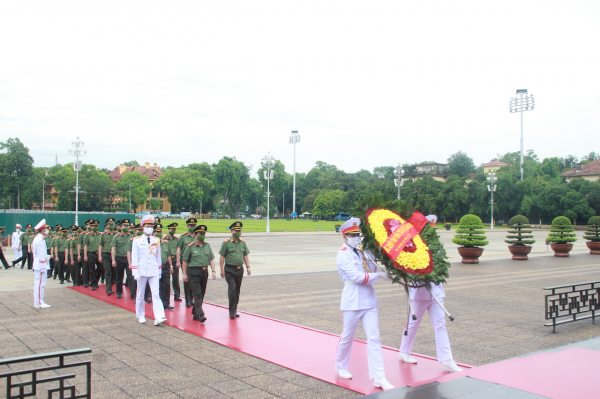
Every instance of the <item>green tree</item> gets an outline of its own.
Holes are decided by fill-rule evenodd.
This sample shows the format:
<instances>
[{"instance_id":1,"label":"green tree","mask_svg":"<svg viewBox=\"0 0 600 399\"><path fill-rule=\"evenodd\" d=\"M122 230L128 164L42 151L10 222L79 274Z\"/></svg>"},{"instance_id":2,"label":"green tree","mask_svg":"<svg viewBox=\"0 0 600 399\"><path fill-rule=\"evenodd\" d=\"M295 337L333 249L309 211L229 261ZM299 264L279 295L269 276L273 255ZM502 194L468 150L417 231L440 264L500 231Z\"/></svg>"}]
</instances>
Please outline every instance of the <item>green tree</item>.
<instances>
[{"instance_id":1,"label":"green tree","mask_svg":"<svg viewBox=\"0 0 600 399\"><path fill-rule=\"evenodd\" d=\"M230 157L223 157L217 164L213 165L215 179L214 181L218 192L222 197L225 210L229 209L234 215L239 211L239 207L245 195L248 195L248 189L247 185L250 178L249 173L250 169L242 162Z\"/></svg>"},{"instance_id":2,"label":"green tree","mask_svg":"<svg viewBox=\"0 0 600 399\"><path fill-rule=\"evenodd\" d=\"M331 216L343 211L344 211L343 204L344 192L340 190L331 190L323 193L316 197L314 203L313 214L319 216Z\"/></svg>"},{"instance_id":3,"label":"green tree","mask_svg":"<svg viewBox=\"0 0 600 399\"><path fill-rule=\"evenodd\" d=\"M452 174L447 181L443 183L439 195L440 213L443 218L458 218L468 212L470 204L469 190L465 182L465 178Z\"/></svg>"},{"instance_id":4,"label":"green tree","mask_svg":"<svg viewBox=\"0 0 600 399\"><path fill-rule=\"evenodd\" d=\"M282 197L283 193L288 187L292 176L285 172L285 167L281 161L275 160L272 168L273 172L273 177L269 184L270 191L273 198L270 202L272 210L278 203L282 204ZM267 181L264 179L264 175L267 169L263 167L257 170L258 176L258 180L266 189L267 185ZM291 202L291 196L287 199Z\"/></svg>"},{"instance_id":5,"label":"green tree","mask_svg":"<svg viewBox=\"0 0 600 399\"><path fill-rule=\"evenodd\" d=\"M313 213L314 203L317 197L321 194L321 190L319 189L315 189L310 192L305 198L301 210L302 213L306 212Z\"/></svg>"},{"instance_id":6,"label":"green tree","mask_svg":"<svg viewBox=\"0 0 600 399\"><path fill-rule=\"evenodd\" d=\"M135 160L131 161L122 163L127 166L140 166L138 162Z\"/></svg>"},{"instance_id":7,"label":"green tree","mask_svg":"<svg viewBox=\"0 0 600 399\"><path fill-rule=\"evenodd\" d=\"M440 193L443 183L434 179L431 175L426 175L422 178L413 180L409 179L405 182L404 186L401 190L401 198L413 206L423 214L441 214L440 197Z\"/></svg>"},{"instance_id":8,"label":"green tree","mask_svg":"<svg viewBox=\"0 0 600 399\"><path fill-rule=\"evenodd\" d=\"M115 187L123 203L129 203L130 193L130 187L131 189L131 208L134 213L137 207L145 203L150 193L152 188L148 181L147 176L143 175L138 171L134 171L123 174L121 181L115 183Z\"/></svg>"},{"instance_id":9,"label":"green tree","mask_svg":"<svg viewBox=\"0 0 600 399\"><path fill-rule=\"evenodd\" d=\"M157 199L152 199L148 201L147 207L152 210L154 211L159 210L162 206L162 201Z\"/></svg>"},{"instance_id":10,"label":"green tree","mask_svg":"<svg viewBox=\"0 0 600 399\"><path fill-rule=\"evenodd\" d=\"M466 153L459 151L448 158L447 162L448 166L447 166L450 173L463 177L467 176L471 173L475 172L475 166L472 158L468 157Z\"/></svg>"},{"instance_id":11,"label":"green tree","mask_svg":"<svg viewBox=\"0 0 600 399\"><path fill-rule=\"evenodd\" d=\"M173 208L179 211L183 209L187 211L196 212L200 211L200 204L202 201L203 213L206 209L204 206L204 193L209 192L214 189L214 182L203 177L197 170L177 168L179 169L170 169L164 172L160 178L154 182L154 189L162 192L166 194Z\"/></svg>"},{"instance_id":12,"label":"green tree","mask_svg":"<svg viewBox=\"0 0 600 399\"><path fill-rule=\"evenodd\" d=\"M22 188L27 178L33 174L33 159L29 153L29 149L21 142L19 138L9 138L4 142L0 142L0 150L5 150L6 152L0 154L0 183L2 187L2 196L15 198L17 207L20 207L20 197Z\"/></svg>"}]
</instances>

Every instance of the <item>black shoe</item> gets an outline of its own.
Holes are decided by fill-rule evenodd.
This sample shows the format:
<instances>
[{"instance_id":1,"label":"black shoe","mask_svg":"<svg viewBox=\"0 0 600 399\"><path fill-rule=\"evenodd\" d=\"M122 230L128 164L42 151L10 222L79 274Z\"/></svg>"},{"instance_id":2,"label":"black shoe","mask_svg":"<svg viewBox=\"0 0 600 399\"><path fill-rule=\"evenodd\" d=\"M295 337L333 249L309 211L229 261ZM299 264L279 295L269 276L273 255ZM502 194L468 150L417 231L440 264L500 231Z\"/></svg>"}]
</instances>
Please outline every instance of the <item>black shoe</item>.
<instances>
[{"instance_id":1,"label":"black shoe","mask_svg":"<svg viewBox=\"0 0 600 399\"><path fill-rule=\"evenodd\" d=\"M136 299L135 296L130 296L130 299L135 300Z\"/></svg>"},{"instance_id":2,"label":"black shoe","mask_svg":"<svg viewBox=\"0 0 600 399\"><path fill-rule=\"evenodd\" d=\"M69 283L72 281L68 279L64 280Z\"/></svg>"},{"instance_id":3,"label":"black shoe","mask_svg":"<svg viewBox=\"0 0 600 399\"><path fill-rule=\"evenodd\" d=\"M237 314L236 312L235 317L239 317L238 318L240 317L239 314Z\"/></svg>"},{"instance_id":4,"label":"black shoe","mask_svg":"<svg viewBox=\"0 0 600 399\"><path fill-rule=\"evenodd\" d=\"M105 282L104 276L103 278L102 276L100 284L104 284Z\"/></svg>"},{"instance_id":5,"label":"black shoe","mask_svg":"<svg viewBox=\"0 0 600 399\"><path fill-rule=\"evenodd\" d=\"M55 274L53 277L53 280L56 280L57 276Z\"/></svg>"},{"instance_id":6,"label":"black shoe","mask_svg":"<svg viewBox=\"0 0 600 399\"><path fill-rule=\"evenodd\" d=\"M90 285L87 284L83 284L83 287L86 288Z\"/></svg>"},{"instance_id":7,"label":"black shoe","mask_svg":"<svg viewBox=\"0 0 600 399\"><path fill-rule=\"evenodd\" d=\"M185 306L187 307L191 307L192 306L190 302L186 302Z\"/></svg>"},{"instance_id":8,"label":"black shoe","mask_svg":"<svg viewBox=\"0 0 600 399\"><path fill-rule=\"evenodd\" d=\"M152 300L147 298L143 299L146 301L144 302L151 303L152 301Z\"/></svg>"},{"instance_id":9,"label":"black shoe","mask_svg":"<svg viewBox=\"0 0 600 399\"><path fill-rule=\"evenodd\" d=\"M178 296L176 296L175 298L174 296L174 301L178 301L179 302L183 300Z\"/></svg>"},{"instance_id":10,"label":"black shoe","mask_svg":"<svg viewBox=\"0 0 600 399\"><path fill-rule=\"evenodd\" d=\"M78 285L74 283L73 282L72 286L75 287Z\"/></svg>"},{"instance_id":11,"label":"black shoe","mask_svg":"<svg viewBox=\"0 0 600 399\"><path fill-rule=\"evenodd\" d=\"M21 268L22 269L25 267L22 265Z\"/></svg>"},{"instance_id":12,"label":"black shoe","mask_svg":"<svg viewBox=\"0 0 600 399\"><path fill-rule=\"evenodd\" d=\"M229 319L235 319L235 317L237 316L233 315L228 316L231 318Z\"/></svg>"},{"instance_id":13,"label":"black shoe","mask_svg":"<svg viewBox=\"0 0 600 399\"><path fill-rule=\"evenodd\" d=\"M121 293L117 293L117 299L121 299L122 298L122 294Z\"/></svg>"},{"instance_id":14,"label":"black shoe","mask_svg":"<svg viewBox=\"0 0 600 399\"><path fill-rule=\"evenodd\" d=\"M172 307L168 305L163 307L165 308L163 309L168 310L174 310L174 307Z\"/></svg>"},{"instance_id":15,"label":"black shoe","mask_svg":"<svg viewBox=\"0 0 600 399\"><path fill-rule=\"evenodd\" d=\"M60 284L64 284L64 281L60 281Z\"/></svg>"},{"instance_id":16,"label":"black shoe","mask_svg":"<svg viewBox=\"0 0 600 399\"><path fill-rule=\"evenodd\" d=\"M200 321L200 320L199 316L195 315L194 314L192 319L195 321Z\"/></svg>"},{"instance_id":17,"label":"black shoe","mask_svg":"<svg viewBox=\"0 0 600 399\"><path fill-rule=\"evenodd\" d=\"M106 292L108 296L109 295L114 294L114 291L110 290Z\"/></svg>"},{"instance_id":18,"label":"black shoe","mask_svg":"<svg viewBox=\"0 0 600 399\"><path fill-rule=\"evenodd\" d=\"M193 299L190 303L192 307L193 306L194 306L195 303Z\"/></svg>"},{"instance_id":19,"label":"black shoe","mask_svg":"<svg viewBox=\"0 0 600 399\"><path fill-rule=\"evenodd\" d=\"M93 285L91 288L92 291L95 291L96 289L95 285L94 287Z\"/></svg>"},{"instance_id":20,"label":"black shoe","mask_svg":"<svg viewBox=\"0 0 600 399\"><path fill-rule=\"evenodd\" d=\"M203 315L201 315L199 319L200 323L202 323L206 321L208 319Z\"/></svg>"}]
</instances>

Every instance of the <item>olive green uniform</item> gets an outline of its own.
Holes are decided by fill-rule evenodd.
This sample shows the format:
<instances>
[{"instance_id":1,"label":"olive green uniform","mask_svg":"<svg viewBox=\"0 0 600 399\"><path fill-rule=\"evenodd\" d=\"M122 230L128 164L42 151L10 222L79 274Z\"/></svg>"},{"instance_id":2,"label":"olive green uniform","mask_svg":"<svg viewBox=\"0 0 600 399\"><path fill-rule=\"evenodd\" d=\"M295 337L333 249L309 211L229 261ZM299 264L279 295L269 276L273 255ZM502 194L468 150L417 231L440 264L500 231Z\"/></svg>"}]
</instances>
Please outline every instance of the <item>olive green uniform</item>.
<instances>
[{"instance_id":1,"label":"olive green uniform","mask_svg":"<svg viewBox=\"0 0 600 399\"><path fill-rule=\"evenodd\" d=\"M188 233L183 234L179 237L178 246L180 249L180 254L183 259L183 254L188 244L195 242L196 238L194 235L188 232ZM184 282L184 295L186 299L186 306L190 306L190 305L193 300L193 295L189 286L189 282ZM174 296L178 298L180 293L179 284L179 272L177 272L177 283L175 283L175 275L173 275L173 280Z\"/></svg>"},{"instance_id":2,"label":"olive green uniform","mask_svg":"<svg viewBox=\"0 0 600 399\"><path fill-rule=\"evenodd\" d=\"M115 275L116 291L118 295L122 295L123 289L123 281L124 275L128 276L126 286L131 287L131 280L135 281L132 277L132 273L128 266L127 255L127 249L131 250L131 242L132 235L128 233L118 233L113 236L111 247L115 249L115 255L116 271ZM135 299L135 290L130 297Z\"/></svg>"},{"instance_id":3,"label":"olive green uniform","mask_svg":"<svg viewBox=\"0 0 600 399\"><path fill-rule=\"evenodd\" d=\"M208 277L208 269L210 265L210 261L214 259L214 254L209 244L205 242L201 244L197 242L189 244L185 249L182 260L187 262L187 267L186 272L189 284L194 300L194 306L192 309L192 315L205 316L202 307L204 295L205 296Z\"/></svg>"},{"instance_id":4,"label":"olive green uniform","mask_svg":"<svg viewBox=\"0 0 600 399\"><path fill-rule=\"evenodd\" d=\"M159 295L165 309L170 305L170 275L171 268L169 265L169 259L171 259L171 253L169 245L170 241L160 237L161 247L161 258L162 268L160 272L161 273L159 283Z\"/></svg>"},{"instance_id":5,"label":"olive green uniform","mask_svg":"<svg viewBox=\"0 0 600 399\"><path fill-rule=\"evenodd\" d=\"M112 249L112 242L115 235L112 233L104 232L102 236L101 242L102 248L102 263L104 272L106 288L106 293L112 293L113 276L112 261L111 253Z\"/></svg>"},{"instance_id":6,"label":"olive green uniform","mask_svg":"<svg viewBox=\"0 0 600 399\"><path fill-rule=\"evenodd\" d=\"M180 293L179 272L180 269L176 267L176 257L177 249L179 242L178 238L169 234L163 237L168 243L169 250L173 267L172 281L172 285L174 294L174 299L179 300Z\"/></svg>"},{"instance_id":7,"label":"olive green uniform","mask_svg":"<svg viewBox=\"0 0 600 399\"><path fill-rule=\"evenodd\" d=\"M102 269L102 265L98 256L98 250L102 237L103 236L96 232L97 233L91 233L85 236L83 243L88 246L87 250L88 266L88 270L90 282L89 282L94 291L98 286L98 282L101 275Z\"/></svg>"},{"instance_id":8,"label":"olive green uniform","mask_svg":"<svg viewBox=\"0 0 600 399\"><path fill-rule=\"evenodd\" d=\"M78 235L77 241L77 245L80 246L80 253L77 255L81 257L80 265L81 267L81 284L85 287L89 286L89 271L88 262L83 259L85 259L84 252L84 241L88 234L85 231Z\"/></svg>"},{"instance_id":9,"label":"olive green uniform","mask_svg":"<svg viewBox=\"0 0 600 399\"><path fill-rule=\"evenodd\" d=\"M51 255L51 248L53 247L53 243L54 239L52 235L49 234L49 235L44 238L44 239L46 243L47 251L47 255ZM51 278L54 270L56 266L55 264L54 257L51 257L49 263L49 268L47 272L47 278Z\"/></svg>"},{"instance_id":10,"label":"olive green uniform","mask_svg":"<svg viewBox=\"0 0 600 399\"><path fill-rule=\"evenodd\" d=\"M81 272L80 263L77 259L77 251L78 235L75 233L69 240L70 253L72 254L69 258L69 266L71 273L72 282L73 286L81 285ZM71 256L73 260L73 263L71 263Z\"/></svg>"},{"instance_id":11,"label":"olive green uniform","mask_svg":"<svg viewBox=\"0 0 600 399\"><path fill-rule=\"evenodd\" d=\"M65 266L66 268L65 259L66 261L65 252L67 249L68 242L66 237L58 237L53 240L53 246L55 250L55 255L58 259L58 262L55 263L55 277L57 274L62 285L65 279Z\"/></svg>"},{"instance_id":12,"label":"olive green uniform","mask_svg":"<svg viewBox=\"0 0 600 399\"><path fill-rule=\"evenodd\" d=\"M32 269L33 267L33 251L29 251L28 249L28 257L27 259L28 269ZM28 248L30 247L36 235L36 233L33 233L27 236L27 242Z\"/></svg>"},{"instance_id":13,"label":"olive green uniform","mask_svg":"<svg viewBox=\"0 0 600 399\"><path fill-rule=\"evenodd\" d=\"M244 240L238 239L237 244L232 237L222 243L219 254L225 258L224 261L225 278L228 285L229 309L230 317L234 317L237 312L241 287L244 271L243 267L244 261L243 257L250 253Z\"/></svg>"}]
</instances>

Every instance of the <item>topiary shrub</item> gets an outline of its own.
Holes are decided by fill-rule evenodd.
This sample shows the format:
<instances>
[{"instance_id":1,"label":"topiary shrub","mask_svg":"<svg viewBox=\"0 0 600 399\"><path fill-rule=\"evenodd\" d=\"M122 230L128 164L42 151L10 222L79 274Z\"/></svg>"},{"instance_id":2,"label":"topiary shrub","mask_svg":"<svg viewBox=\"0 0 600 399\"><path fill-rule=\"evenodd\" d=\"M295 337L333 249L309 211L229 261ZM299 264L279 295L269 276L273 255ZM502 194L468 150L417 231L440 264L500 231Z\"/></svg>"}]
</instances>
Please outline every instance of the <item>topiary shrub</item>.
<instances>
[{"instance_id":1,"label":"topiary shrub","mask_svg":"<svg viewBox=\"0 0 600 399\"><path fill-rule=\"evenodd\" d=\"M534 243L532 232L531 227L528 220L525 216L521 215L516 215L509 220L508 225L510 229L506 238L509 239L504 241L511 245L521 246L530 245Z\"/></svg>"},{"instance_id":2,"label":"topiary shrub","mask_svg":"<svg viewBox=\"0 0 600 399\"><path fill-rule=\"evenodd\" d=\"M454 237L452 240L453 243L469 248L479 247L488 245L489 241L486 241L486 237L484 234L483 225L481 220L477 215L467 214L461 218Z\"/></svg>"},{"instance_id":3,"label":"topiary shrub","mask_svg":"<svg viewBox=\"0 0 600 399\"><path fill-rule=\"evenodd\" d=\"M548 238L546 239L546 243L564 244L577 241L576 234L573 232L575 231L570 221L567 217L563 216L559 216L553 220Z\"/></svg>"},{"instance_id":4,"label":"topiary shrub","mask_svg":"<svg viewBox=\"0 0 600 399\"><path fill-rule=\"evenodd\" d=\"M584 238L592 242L600 242L600 216L593 216L588 220L588 224L587 229L585 232Z\"/></svg>"}]
</instances>

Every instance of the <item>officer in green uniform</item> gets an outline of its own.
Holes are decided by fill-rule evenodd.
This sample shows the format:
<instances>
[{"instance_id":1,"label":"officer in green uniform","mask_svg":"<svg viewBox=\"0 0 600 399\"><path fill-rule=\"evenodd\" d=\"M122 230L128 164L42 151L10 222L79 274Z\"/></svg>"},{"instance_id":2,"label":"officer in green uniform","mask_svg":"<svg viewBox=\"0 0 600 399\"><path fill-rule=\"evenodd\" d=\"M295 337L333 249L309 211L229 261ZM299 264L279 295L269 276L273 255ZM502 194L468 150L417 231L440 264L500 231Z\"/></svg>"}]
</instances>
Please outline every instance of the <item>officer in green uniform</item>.
<instances>
[{"instance_id":1,"label":"officer in green uniform","mask_svg":"<svg viewBox=\"0 0 600 399\"><path fill-rule=\"evenodd\" d=\"M154 236L160 240L161 246L161 273L159 283L159 295L165 310L172 310L175 308L170 306L170 278L173 272L173 267L171 261L171 255L169 247L169 241L164 238L162 232L163 227L161 223L155 223L154 228Z\"/></svg>"},{"instance_id":2,"label":"officer in green uniform","mask_svg":"<svg viewBox=\"0 0 600 399\"><path fill-rule=\"evenodd\" d=\"M53 241L55 268L54 276L59 276L60 284L64 284L65 278L65 272L67 255L68 251L68 240L67 242L68 228L61 228L57 231L58 235Z\"/></svg>"},{"instance_id":3,"label":"officer in green uniform","mask_svg":"<svg viewBox=\"0 0 600 399\"><path fill-rule=\"evenodd\" d=\"M44 237L45 243L46 241L47 251L47 255L50 255L49 269L47 271L47 278L51 278L55 267L54 254L53 240L56 238L53 232L53 230L52 226L48 226L49 234Z\"/></svg>"},{"instance_id":4,"label":"officer in green uniform","mask_svg":"<svg viewBox=\"0 0 600 399\"><path fill-rule=\"evenodd\" d=\"M82 254L79 257L82 264L82 277L83 287L85 288L89 286L92 279L89 270L89 266L86 255L85 249L84 242L86 238L91 232L91 223L93 223L93 219L89 219L89 220L85 222L85 227L84 231L80 236L78 240L78 252Z\"/></svg>"},{"instance_id":5,"label":"officer in green uniform","mask_svg":"<svg viewBox=\"0 0 600 399\"><path fill-rule=\"evenodd\" d=\"M28 256L28 249L27 245L26 236L27 232L32 226L31 224L27 224L25 232L22 233L19 238L19 242L21 246L22 253L20 258L13 261L13 266L19 263L20 262L22 262L21 269L23 269L23 268Z\"/></svg>"},{"instance_id":6,"label":"officer in green uniform","mask_svg":"<svg viewBox=\"0 0 600 399\"><path fill-rule=\"evenodd\" d=\"M176 259L179 240L175 235L176 230L178 223L174 222L167 226L168 228L168 234L163 238L168 241L169 251L171 258L171 265L176 265L173 269L172 278L172 284L175 295L174 296L174 301L182 301L179 295L179 272L180 268L176 266L177 262ZM177 286L177 292L175 290Z\"/></svg>"},{"instance_id":7,"label":"officer in green uniform","mask_svg":"<svg viewBox=\"0 0 600 399\"><path fill-rule=\"evenodd\" d=\"M106 221L105 225L105 229L100 243L99 252L101 252L103 269L104 271L106 286L106 291L107 295L115 294L112 288L113 281L112 266L112 259L111 255L112 247L112 243L114 236L115 222L115 218L109 217Z\"/></svg>"},{"instance_id":8,"label":"officer in green uniform","mask_svg":"<svg viewBox=\"0 0 600 399\"><path fill-rule=\"evenodd\" d=\"M28 269L31 270L33 269L33 258L32 243L37 234L38 233L32 229L34 228L31 228L27 237L28 255L27 259Z\"/></svg>"},{"instance_id":9,"label":"officer in green uniform","mask_svg":"<svg viewBox=\"0 0 600 399\"><path fill-rule=\"evenodd\" d=\"M181 267L181 258L186 247L191 243L195 242L195 237L194 230L197 224L197 218L189 218L186 222L187 227L188 231L180 236L179 239L176 257L176 267ZM186 300L186 307L189 307L193 305L193 300L192 293L189 286L189 283L184 281L184 293ZM175 297L179 297L179 280L175 281L175 276L173 276L173 284Z\"/></svg>"},{"instance_id":10,"label":"officer in green uniform","mask_svg":"<svg viewBox=\"0 0 600 399\"><path fill-rule=\"evenodd\" d=\"M248 256L249 251L245 241L240 239L243 223L236 220L230 227L232 234L232 238L226 239L222 244L219 252L220 256L220 261L221 277L226 279L228 286L229 310L229 315L231 319L238 317L237 311L243 274L243 265L246 264L247 272L249 276L251 273Z\"/></svg>"},{"instance_id":11,"label":"officer in green uniform","mask_svg":"<svg viewBox=\"0 0 600 399\"><path fill-rule=\"evenodd\" d=\"M131 246L133 235L129 233L130 223L130 219L124 219L120 221L121 232L114 235L114 237L111 245L112 249L111 253L112 259L112 264L116 269L116 286L117 298L121 299L123 290L123 279L125 274L127 277L127 286L130 287L130 296L131 299L135 298L135 280L133 279L131 270L128 266L127 254L128 250L131 251ZM133 286L133 291L131 288Z\"/></svg>"},{"instance_id":12,"label":"officer in green uniform","mask_svg":"<svg viewBox=\"0 0 600 399\"><path fill-rule=\"evenodd\" d=\"M96 290L98 287L98 281L101 275L102 264L100 263L101 255L99 251L102 236L98 231L99 220L94 220L90 223L92 230L84 239L84 261L88 262L88 271L90 280L90 284L92 291Z\"/></svg>"},{"instance_id":13,"label":"officer in green uniform","mask_svg":"<svg viewBox=\"0 0 600 399\"><path fill-rule=\"evenodd\" d=\"M6 259L4 254L5 250L2 240L3 240L2 235L5 231L6 227L4 226L0 226L0 259L5 269L9 269L11 267L8 263Z\"/></svg>"},{"instance_id":14,"label":"officer in green uniform","mask_svg":"<svg viewBox=\"0 0 600 399\"><path fill-rule=\"evenodd\" d=\"M74 225L70 226L71 233L68 240L69 252L69 267L71 275L72 282L72 286L77 286L79 283L80 275L80 271L77 270L77 263L76 256L77 248L78 230L78 226Z\"/></svg>"},{"instance_id":15,"label":"officer in green uniform","mask_svg":"<svg viewBox=\"0 0 600 399\"><path fill-rule=\"evenodd\" d=\"M199 225L194 230L196 240L186 246L182 259L183 261L182 268L184 282L188 282L194 298L194 306L192 310L193 319L202 323L207 319L202 308L203 298L205 296L208 277L208 268L210 265L212 280L216 279L214 256L213 252L209 244L205 242L205 237L207 230L207 226L203 225Z\"/></svg>"}]
</instances>

